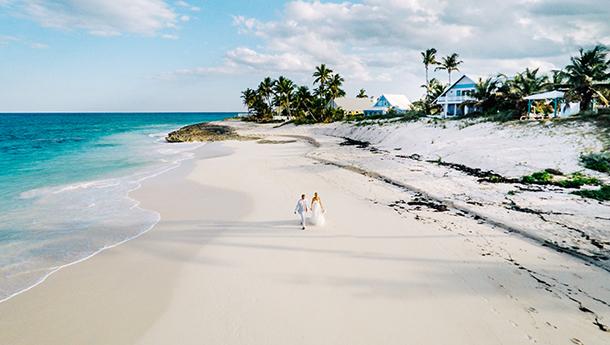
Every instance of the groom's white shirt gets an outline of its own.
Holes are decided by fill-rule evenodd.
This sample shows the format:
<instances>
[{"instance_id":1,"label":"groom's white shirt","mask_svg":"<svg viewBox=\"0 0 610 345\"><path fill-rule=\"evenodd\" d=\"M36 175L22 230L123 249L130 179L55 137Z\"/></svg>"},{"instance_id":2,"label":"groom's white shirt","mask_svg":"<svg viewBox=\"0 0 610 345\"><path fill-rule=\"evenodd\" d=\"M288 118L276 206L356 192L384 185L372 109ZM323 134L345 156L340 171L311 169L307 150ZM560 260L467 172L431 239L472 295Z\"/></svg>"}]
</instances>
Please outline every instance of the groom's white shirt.
<instances>
[{"instance_id":1,"label":"groom's white shirt","mask_svg":"<svg viewBox=\"0 0 610 345\"><path fill-rule=\"evenodd\" d=\"M305 212L307 207L306 206L306 201L303 199L299 199L295 208L295 212L302 213L304 213Z\"/></svg>"}]
</instances>

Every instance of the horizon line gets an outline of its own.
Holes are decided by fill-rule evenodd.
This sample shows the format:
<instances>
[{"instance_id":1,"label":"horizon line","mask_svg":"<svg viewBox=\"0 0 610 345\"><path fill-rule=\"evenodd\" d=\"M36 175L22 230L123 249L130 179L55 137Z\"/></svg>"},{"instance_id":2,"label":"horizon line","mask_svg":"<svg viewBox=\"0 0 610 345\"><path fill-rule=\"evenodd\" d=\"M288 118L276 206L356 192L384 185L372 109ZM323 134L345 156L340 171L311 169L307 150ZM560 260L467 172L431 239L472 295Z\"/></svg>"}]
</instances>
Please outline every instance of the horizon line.
<instances>
[{"instance_id":1,"label":"horizon line","mask_svg":"<svg viewBox=\"0 0 610 345\"><path fill-rule=\"evenodd\" d=\"M207 113L240 113L246 111L0 111L0 115L11 114L80 114L78 113L85 114L135 114L140 113L159 114L182 113L186 114Z\"/></svg>"}]
</instances>

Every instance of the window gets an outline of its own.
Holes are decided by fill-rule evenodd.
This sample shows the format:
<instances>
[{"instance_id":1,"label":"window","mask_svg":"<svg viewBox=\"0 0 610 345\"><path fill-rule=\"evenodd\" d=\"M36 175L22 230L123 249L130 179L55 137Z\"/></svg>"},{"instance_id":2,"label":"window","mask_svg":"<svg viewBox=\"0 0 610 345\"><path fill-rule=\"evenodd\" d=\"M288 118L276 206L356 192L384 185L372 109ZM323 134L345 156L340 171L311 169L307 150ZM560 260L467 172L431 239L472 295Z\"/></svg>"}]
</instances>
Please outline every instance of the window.
<instances>
[{"instance_id":1,"label":"window","mask_svg":"<svg viewBox=\"0 0 610 345\"><path fill-rule=\"evenodd\" d=\"M461 96L461 91L459 90L457 90L456 93L457 96Z\"/></svg>"}]
</instances>

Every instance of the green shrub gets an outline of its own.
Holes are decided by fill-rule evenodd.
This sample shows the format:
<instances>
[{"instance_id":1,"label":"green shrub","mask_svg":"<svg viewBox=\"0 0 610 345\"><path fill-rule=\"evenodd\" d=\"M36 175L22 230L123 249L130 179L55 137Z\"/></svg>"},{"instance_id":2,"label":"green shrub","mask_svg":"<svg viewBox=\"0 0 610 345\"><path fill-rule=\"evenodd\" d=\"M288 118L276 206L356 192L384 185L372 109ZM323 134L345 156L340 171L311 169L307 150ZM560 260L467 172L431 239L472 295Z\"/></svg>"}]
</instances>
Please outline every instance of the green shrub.
<instances>
[{"instance_id":1,"label":"green shrub","mask_svg":"<svg viewBox=\"0 0 610 345\"><path fill-rule=\"evenodd\" d=\"M425 115L421 113L413 111L410 111L405 113L397 120L400 122L409 122L416 121L422 118L423 117L425 117Z\"/></svg>"},{"instance_id":2,"label":"green shrub","mask_svg":"<svg viewBox=\"0 0 610 345\"><path fill-rule=\"evenodd\" d=\"M539 171L541 172L536 172L530 175L522 177L522 182L528 184L550 184L553 178L553 175L546 171Z\"/></svg>"},{"instance_id":3,"label":"green shrub","mask_svg":"<svg viewBox=\"0 0 610 345\"><path fill-rule=\"evenodd\" d=\"M495 110L497 111L491 111L483 113L481 116L483 118L487 121L494 122L507 122L519 119L519 113L514 110L507 110L499 111Z\"/></svg>"},{"instance_id":4,"label":"green shrub","mask_svg":"<svg viewBox=\"0 0 610 345\"><path fill-rule=\"evenodd\" d=\"M596 178L591 177L584 175L580 173L574 173L567 179L561 180L556 182L555 184L562 187L567 188L579 188L585 185L601 185L601 181Z\"/></svg>"},{"instance_id":5,"label":"green shrub","mask_svg":"<svg viewBox=\"0 0 610 345\"><path fill-rule=\"evenodd\" d=\"M610 108L608 107L604 108L599 108L597 114L600 115L610 115Z\"/></svg>"},{"instance_id":6,"label":"green shrub","mask_svg":"<svg viewBox=\"0 0 610 345\"><path fill-rule=\"evenodd\" d=\"M594 190L581 190L573 192L572 193L576 195L578 195L582 197L594 199L600 201L610 201L610 185L604 185L599 188L600 189Z\"/></svg>"},{"instance_id":7,"label":"green shrub","mask_svg":"<svg viewBox=\"0 0 610 345\"><path fill-rule=\"evenodd\" d=\"M566 179L555 180L553 175L559 175L559 171L551 169L547 169L544 171L540 171L521 178L522 183L528 184L551 185L559 186L565 188L579 188L585 185L601 185L601 181L596 178L590 177L578 172L570 175Z\"/></svg>"},{"instance_id":8,"label":"green shrub","mask_svg":"<svg viewBox=\"0 0 610 345\"><path fill-rule=\"evenodd\" d=\"M593 170L606 173L610 173L610 152L603 152L601 153L594 153L580 156L581 163L587 168Z\"/></svg>"}]
</instances>

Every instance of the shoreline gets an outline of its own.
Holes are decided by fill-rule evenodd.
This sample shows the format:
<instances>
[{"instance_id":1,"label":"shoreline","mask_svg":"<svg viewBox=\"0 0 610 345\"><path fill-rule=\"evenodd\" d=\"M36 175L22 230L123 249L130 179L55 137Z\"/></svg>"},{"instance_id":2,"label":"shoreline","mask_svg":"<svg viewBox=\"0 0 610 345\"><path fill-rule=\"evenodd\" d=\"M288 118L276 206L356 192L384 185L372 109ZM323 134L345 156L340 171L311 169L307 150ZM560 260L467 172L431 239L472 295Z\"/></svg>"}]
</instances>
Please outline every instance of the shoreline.
<instances>
[{"instance_id":1,"label":"shoreline","mask_svg":"<svg viewBox=\"0 0 610 345\"><path fill-rule=\"evenodd\" d=\"M141 310L131 310L142 316L141 311L147 309L144 304L152 302L158 308L163 300L168 300L171 292L169 282L162 279L156 279L152 286L141 285L141 289L134 288L133 274L138 274L148 269L143 262L131 267L134 273L126 275L123 261L129 258L139 261L143 258L140 253L143 245L147 246L159 236L155 233L163 230L167 221L163 216L148 231L104 249L82 260L63 266L48 276L45 280L23 292L16 295L0 304L0 343L8 336L11 344L18 344L22 342L20 331L21 327L8 326L15 319L7 318L11 312L27 318L27 327L35 327L31 324L36 324L38 343L64 344L68 333L76 331L79 326L85 328L94 324L93 320L99 317L88 312L92 305L96 305L95 309L104 309L103 304L109 301L91 299L88 294L102 294L108 298L110 292L95 286L88 286L89 291L83 291L74 296L69 296L74 293L65 277L77 278L82 285L89 279L101 279L120 287L124 281L130 281L123 290L131 301L136 297L133 293L145 292L142 288L156 287L153 293L158 297L153 299L148 296L142 300ZM221 157L230 153L223 149L219 150L212 145L203 145L195 150L194 158L184 160L178 165L152 178L142 181L140 187L131 191L128 196L138 201L139 206L156 212L158 198L154 196L156 185L160 184L168 188L168 181L185 179L193 167L195 159L203 160ZM65 302L54 302L61 310L54 308L46 308L47 315L56 315L52 317L34 315L26 310L34 310L45 304L48 293ZM54 334L46 323L52 319L64 325L60 332L66 332L53 340L46 337L47 333ZM102 329L98 339L94 342L89 334L76 343L99 344L106 344ZM60 318L72 319L71 314L77 314L88 321L78 321L79 325L67 325ZM67 301L79 296L84 306L71 306ZM164 272L174 275L178 274L177 267L171 267ZM114 312L106 310L104 322L110 322L109 318ZM124 301L125 297L114 295L111 299ZM121 253L118 262L115 256L117 252ZM168 274L158 278L169 278ZM125 337L127 333L122 333L121 338ZM39 328L48 330L43 333ZM80 309L76 313L72 309ZM154 267L153 272L160 268ZM126 304L120 302L117 306ZM10 338L12 333L15 338ZM142 326L140 331L146 328Z\"/></svg>"},{"instance_id":2,"label":"shoreline","mask_svg":"<svg viewBox=\"0 0 610 345\"><path fill-rule=\"evenodd\" d=\"M156 220L151 224L139 232L115 243L104 246L81 258L56 266L44 268L47 272L43 275L35 282L5 297L0 299L1 304L32 289L45 282L49 277L63 269L86 261L107 250L122 245L143 235L151 230L158 224L161 219L161 214L153 210L140 207L141 201L135 198L130 195L135 191L139 190L146 181L153 179L180 167L185 162L195 158L195 153L189 157L180 158L174 161L168 166L160 170L147 172L146 176L135 178L139 175L143 174L143 171L134 172L128 175L109 177L97 180L80 181L65 185L46 187L44 189L54 189L62 187L61 191L68 189L72 189L74 185L89 185L103 181L133 178L137 185L126 191L125 198L134 202L130 209L138 209L156 214ZM191 152L199 150L207 144L203 143L191 149ZM157 136L150 134L151 139ZM33 191L26 191L25 193L30 193Z\"/></svg>"},{"instance_id":3,"label":"shoreline","mask_svg":"<svg viewBox=\"0 0 610 345\"><path fill-rule=\"evenodd\" d=\"M330 146L328 139L320 137L319 148L311 147L311 140L282 141L280 133L267 133L265 141L211 143L196 150L195 157L170 172L144 182L132 195L145 208L160 212L161 219L152 231L54 274L47 282L0 305L0 341L13 344L42 343L56 345L68 343L182 344L307 344L328 341L339 344L402 344L408 339L418 343L493 344L533 341L543 344L568 343L572 338L590 345L608 340L608 333L600 330L610 315L610 308L601 301L610 300L610 278L606 272L471 218L460 216L458 211L437 212L425 207L391 207L396 200L415 197L410 192L362 174L311 160ZM301 192L319 191L329 212L327 226L300 231L292 214L293 198Z\"/></svg>"}]
</instances>

